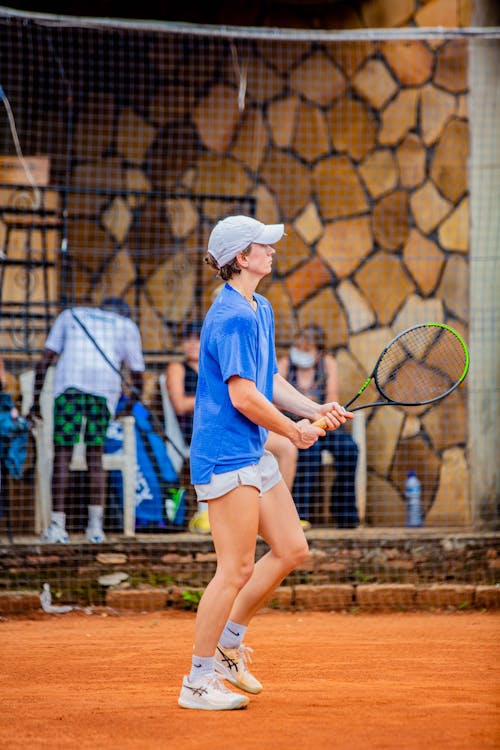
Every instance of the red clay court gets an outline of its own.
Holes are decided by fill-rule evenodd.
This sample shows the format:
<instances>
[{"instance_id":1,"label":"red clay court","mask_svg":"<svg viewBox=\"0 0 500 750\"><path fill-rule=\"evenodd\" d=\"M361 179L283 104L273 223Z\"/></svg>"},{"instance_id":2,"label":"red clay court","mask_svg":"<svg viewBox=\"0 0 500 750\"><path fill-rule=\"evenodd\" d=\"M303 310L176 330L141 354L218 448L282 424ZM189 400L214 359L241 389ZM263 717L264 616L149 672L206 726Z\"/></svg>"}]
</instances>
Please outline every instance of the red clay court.
<instances>
[{"instance_id":1,"label":"red clay court","mask_svg":"<svg viewBox=\"0 0 500 750\"><path fill-rule=\"evenodd\" d=\"M187 750L234 747L240 750L320 750L324 748L339 750L435 750L486 750L500 747L499 676L498 668L500 612L346 614L309 612L297 613L272 612L259 614L251 625L247 641L255 650L252 668L264 684L264 693L252 697L247 710L223 712L189 711L176 706L183 673L189 666L195 615L178 611L116 616L103 611L89 615L79 612L56 616L35 613L30 619L13 617L0 622L2 721L0 725L0 745L4 750L33 749L166 750Z\"/></svg>"}]
</instances>

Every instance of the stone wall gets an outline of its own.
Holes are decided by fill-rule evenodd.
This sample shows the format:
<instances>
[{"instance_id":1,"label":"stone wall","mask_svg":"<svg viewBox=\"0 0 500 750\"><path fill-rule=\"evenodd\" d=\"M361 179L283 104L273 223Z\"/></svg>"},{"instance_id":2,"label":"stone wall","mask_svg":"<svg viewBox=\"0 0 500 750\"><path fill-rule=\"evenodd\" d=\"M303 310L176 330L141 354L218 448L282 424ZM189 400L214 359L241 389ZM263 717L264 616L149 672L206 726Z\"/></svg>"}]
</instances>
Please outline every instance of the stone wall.
<instances>
[{"instance_id":1,"label":"stone wall","mask_svg":"<svg viewBox=\"0 0 500 750\"><path fill-rule=\"evenodd\" d=\"M310 555L271 596L270 606L300 609L348 609L359 606L396 608L435 607L499 607L499 589L497 585L499 562L498 538L493 534L472 535L464 533L448 534L425 532L392 533L384 528L383 533L315 531L308 532ZM39 606L36 595L47 581L58 601L82 605L106 605L119 609L147 610L168 607L193 607L215 570L216 560L212 539L177 533L153 543L142 540L110 541L97 549L89 544L73 544L42 549L38 544L0 546L0 612L11 613L16 611L16 602L26 591L30 609ZM261 540L256 551L258 558L268 550Z\"/></svg>"},{"instance_id":2,"label":"stone wall","mask_svg":"<svg viewBox=\"0 0 500 750\"><path fill-rule=\"evenodd\" d=\"M73 266L73 296L76 302L99 301L103 294L124 294L135 311L152 368L165 359L160 352L175 352L179 327L187 316L205 313L218 282L201 261L208 233L215 220L250 201L259 220L286 223L287 238L280 244L272 277L260 287L275 307L278 347L287 348L296 329L311 320L322 325L340 366L341 400L346 402L370 371L382 346L396 333L412 323L428 320L449 323L468 339L469 225L468 157L469 153L468 48L465 40L312 42L300 40L251 40L168 33L106 32L103 40L90 29L79 36L81 64L89 68L84 83L72 82L78 102L71 128L50 106L39 126L53 134L46 144L55 183L66 173L65 148L71 152L67 231ZM426 523L433 526L467 526L471 521L467 456L467 383L446 400L427 409L386 408L367 414L368 523L399 526L404 522L403 484L407 471L415 468L422 482ZM363 23L374 26L429 25L468 25L471 3L436 0L426 3L362 2ZM128 52L106 60L101 71L95 50L102 43Z\"/></svg>"},{"instance_id":3,"label":"stone wall","mask_svg":"<svg viewBox=\"0 0 500 750\"><path fill-rule=\"evenodd\" d=\"M69 234L78 266L78 290L98 300L104 292L125 293L132 304L137 300L136 274L144 278L139 304L145 349L159 349L175 344L168 324L182 321L198 303L204 313L217 282L200 261L209 226L227 210L220 200L203 200L203 194L254 197L257 217L268 222L285 221L287 237L278 249L275 273L261 287L275 307L278 345L287 346L296 328L312 320L322 325L338 359L341 376L341 399L345 402L363 382L383 345L398 331L415 322L433 320L454 326L468 339L469 207L467 176L468 134L467 95L467 46L462 40L438 43L400 42L328 44L260 43L240 47L239 65L247 68L244 108L239 108L237 82L225 43L211 51L211 61L218 62L219 73L187 63L173 84L162 84L142 114L127 106L116 117L108 138L113 156L88 163L72 175L75 182L96 185L103 175L118 175L118 185L172 191L162 202L145 194L141 223L134 225L132 199L115 198L102 213L102 243L109 244L109 234L118 248L103 273L95 274L83 236ZM442 403L426 409L385 408L368 416L368 522L401 525L404 517L402 490L407 470L415 468L422 482L424 507L429 525L467 525L470 521L466 443L466 390L466 386ZM83 111L88 121L107 108L103 96L96 95ZM167 149L163 138L173 128L180 151ZM78 224L78 232L92 231L92 247L99 241L94 224ZM74 196L71 210L81 213L89 203ZM202 70L206 83L201 88L193 83ZM77 148L87 155L87 141L77 140ZM153 60L161 73L165 56ZM152 252L145 254L140 249L153 244Z\"/></svg>"}]
</instances>

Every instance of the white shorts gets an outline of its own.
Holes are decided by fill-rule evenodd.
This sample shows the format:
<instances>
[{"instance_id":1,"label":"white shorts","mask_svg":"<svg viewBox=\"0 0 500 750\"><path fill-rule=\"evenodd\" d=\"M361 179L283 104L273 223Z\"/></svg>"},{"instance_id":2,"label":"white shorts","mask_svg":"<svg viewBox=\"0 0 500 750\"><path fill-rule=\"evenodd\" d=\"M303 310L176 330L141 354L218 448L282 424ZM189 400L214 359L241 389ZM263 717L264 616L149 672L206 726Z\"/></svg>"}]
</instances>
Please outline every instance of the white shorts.
<instances>
[{"instance_id":1,"label":"white shorts","mask_svg":"<svg viewBox=\"0 0 500 750\"><path fill-rule=\"evenodd\" d=\"M223 496L240 485L249 485L257 488L260 496L276 485L282 478L276 458L269 451L265 451L262 457L258 463L235 470L219 474L212 474L211 481L206 484L194 484L198 502L202 502Z\"/></svg>"}]
</instances>

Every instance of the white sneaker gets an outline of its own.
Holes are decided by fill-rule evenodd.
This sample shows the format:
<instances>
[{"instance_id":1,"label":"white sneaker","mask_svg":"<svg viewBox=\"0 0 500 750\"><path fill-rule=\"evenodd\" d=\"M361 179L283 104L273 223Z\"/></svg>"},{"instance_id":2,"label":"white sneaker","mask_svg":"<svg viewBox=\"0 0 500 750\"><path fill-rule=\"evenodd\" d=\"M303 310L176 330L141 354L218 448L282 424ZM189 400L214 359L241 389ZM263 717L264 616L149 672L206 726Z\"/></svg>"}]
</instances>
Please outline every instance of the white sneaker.
<instances>
[{"instance_id":1,"label":"white sneaker","mask_svg":"<svg viewBox=\"0 0 500 750\"><path fill-rule=\"evenodd\" d=\"M86 530L86 537L89 542L99 544L105 542L106 538L103 530L101 526L93 524L88 526Z\"/></svg>"},{"instance_id":2,"label":"white sneaker","mask_svg":"<svg viewBox=\"0 0 500 750\"><path fill-rule=\"evenodd\" d=\"M242 695L234 692L226 688L220 679L215 674L208 674L201 677L195 684L190 682L187 676L183 677L183 682L178 701L179 705L184 708L207 710L231 710L244 708L248 705L249 701L248 697Z\"/></svg>"},{"instance_id":3,"label":"white sneaker","mask_svg":"<svg viewBox=\"0 0 500 750\"><path fill-rule=\"evenodd\" d=\"M237 648L232 649L224 648L219 644L216 650L215 672L221 677L228 680L232 684L250 693L257 694L261 692L263 688L262 684L248 671L247 662L251 662L251 657L252 649L242 644Z\"/></svg>"},{"instance_id":4,"label":"white sneaker","mask_svg":"<svg viewBox=\"0 0 500 750\"><path fill-rule=\"evenodd\" d=\"M41 536L40 541L43 543L56 543L67 544L69 541L69 537L65 529L55 522L53 520L49 525L47 529Z\"/></svg>"}]
</instances>

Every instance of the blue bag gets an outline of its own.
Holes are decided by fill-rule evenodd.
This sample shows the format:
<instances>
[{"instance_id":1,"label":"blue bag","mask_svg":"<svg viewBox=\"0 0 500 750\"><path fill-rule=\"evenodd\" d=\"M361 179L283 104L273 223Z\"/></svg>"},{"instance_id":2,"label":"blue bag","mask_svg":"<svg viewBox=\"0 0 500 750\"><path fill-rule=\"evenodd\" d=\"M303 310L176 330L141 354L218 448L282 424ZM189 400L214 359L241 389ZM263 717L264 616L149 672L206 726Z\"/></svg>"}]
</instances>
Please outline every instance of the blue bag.
<instances>
[{"instance_id":1,"label":"blue bag","mask_svg":"<svg viewBox=\"0 0 500 750\"><path fill-rule=\"evenodd\" d=\"M156 432L152 426L150 413L142 403L136 402L131 410L135 420L136 454L137 458L136 475L136 531L181 531L185 529L186 512L185 489L178 486L179 478L168 455L163 437ZM120 471L110 471L110 483L109 504L118 516L122 517L123 501L122 475ZM122 428L119 421L112 421L109 426L104 448L104 453L112 453L122 448L123 442ZM123 396L118 405L117 414L123 407L126 400Z\"/></svg>"},{"instance_id":2,"label":"blue bag","mask_svg":"<svg viewBox=\"0 0 500 750\"><path fill-rule=\"evenodd\" d=\"M23 469L27 454L29 427L28 422L25 418L20 416L16 418L12 417L10 412L14 405L11 394L5 392L0 392L0 460L11 476L19 480L23 474Z\"/></svg>"}]
</instances>

